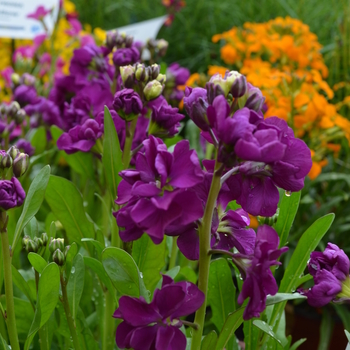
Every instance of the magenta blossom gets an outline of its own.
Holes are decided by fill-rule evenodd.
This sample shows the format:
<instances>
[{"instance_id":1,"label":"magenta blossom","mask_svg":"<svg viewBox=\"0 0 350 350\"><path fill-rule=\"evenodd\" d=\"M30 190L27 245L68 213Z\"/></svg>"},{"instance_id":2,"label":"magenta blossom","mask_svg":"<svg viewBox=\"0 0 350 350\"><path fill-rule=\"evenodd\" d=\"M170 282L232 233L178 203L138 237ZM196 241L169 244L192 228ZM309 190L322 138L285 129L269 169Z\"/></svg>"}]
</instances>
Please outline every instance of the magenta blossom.
<instances>
[{"instance_id":1,"label":"magenta blossom","mask_svg":"<svg viewBox=\"0 0 350 350\"><path fill-rule=\"evenodd\" d=\"M37 20L42 21L47 14L51 12L51 10L49 9L47 10L43 7L45 6L38 6L35 12L32 13L27 15L27 18L31 18Z\"/></svg>"},{"instance_id":2,"label":"magenta blossom","mask_svg":"<svg viewBox=\"0 0 350 350\"><path fill-rule=\"evenodd\" d=\"M25 197L25 192L22 187L21 183L14 177L10 180L0 180L0 210L7 210L16 207L20 206L23 204Z\"/></svg>"},{"instance_id":3,"label":"magenta blossom","mask_svg":"<svg viewBox=\"0 0 350 350\"><path fill-rule=\"evenodd\" d=\"M288 250L288 246L278 249L279 243L279 238L277 233L271 226L263 225L258 227L254 252L251 256L247 255L235 254L233 260L235 264L239 267L243 276L244 280L241 292L238 297L238 303L242 304L245 299L249 297L249 300L243 315L244 320L248 320L254 317L260 317L260 313L264 311L266 307L266 295L276 295L278 290L278 286L272 273L269 267L282 264L277 261L281 254Z\"/></svg>"},{"instance_id":4,"label":"magenta blossom","mask_svg":"<svg viewBox=\"0 0 350 350\"><path fill-rule=\"evenodd\" d=\"M203 303L205 298L203 293L199 290L197 286L189 282L179 282L175 283L170 277L164 275L161 289L156 289L152 302L149 305L141 296L139 299L127 296L122 296L119 301L119 307L112 316L123 320L117 328L116 335L116 342L118 347L122 349L127 348L132 348L135 350L186 350L186 338L179 328L183 325L180 317L189 315L196 311Z\"/></svg>"}]
</instances>

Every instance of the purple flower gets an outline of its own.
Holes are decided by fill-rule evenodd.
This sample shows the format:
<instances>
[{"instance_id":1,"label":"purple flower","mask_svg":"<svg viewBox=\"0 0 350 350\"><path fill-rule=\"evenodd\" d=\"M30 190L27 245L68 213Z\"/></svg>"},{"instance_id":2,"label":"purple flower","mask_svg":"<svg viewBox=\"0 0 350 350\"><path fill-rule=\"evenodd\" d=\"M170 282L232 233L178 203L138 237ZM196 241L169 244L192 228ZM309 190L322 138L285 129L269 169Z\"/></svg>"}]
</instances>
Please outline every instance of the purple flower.
<instances>
[{"instance_id":1,"label":"purple flower","mask_svg":"<svg viewBox=\"0 0 350 350\"><path fill-rule=\"evenodd\" d=\"M34 87L25 85L20 85L15 89L13 99L19 103L21 107L23 107L29 104L35 103L38 98L37 93Z\"/></svg>"},{"instance_id":2,"label":"purple flower","mask_svg":"<svg viewBox=\"0 0 350 350\"><path fill-rule=\"evenodd\" d=\"M172 79L175 81L175 85L184 85L187 81L190 75L190 71L186 68L182 67L177 63L173 63L167 67L167 81Z\"/></svg>"},{"instance_id":3,"label":"purple flower","mask_svg":"<svg viewBox=\"0 0 350 350\"><path fill-rule=\"evenodd\" d=\"M24 153L29 154L27 155L31 156L34 154L35 148L32 146L30 142L24 139L19 139L16 143L16 147Z\"/></svg>"},{"instance_id":4,"label":"purple flower","mask_svg":"<svg viewBox=\"0 0 350 350\"><path fill-rule=\"evenodd\" d=\"M246 107L253 110L257 112L261 111L264 105L265 99L265 98L262 94L261 90L258 88L249 83L247 83L247 90L246 95L245 93L247 99L245 103L245 107Z\"/></svg>"},{"instance_id":5,"label":"purple flower","mask_svg":"<svg viewBox=\"0 0 350 350\"><path fill-rule=\"evenodd\" d=\"M203 293L193 284L189 282L180 282L176 283L169 277L164 275L161 289L156 289L152 302L149 305L141 296L139 299L127 296L122 296L119 301L119 307L112 316L123 320L117 328L116 335L116 343L119 348L132 348L135 350L186 350L186 337L179 329L183 323L179 318L194 313L203 303L205 298Z\"/></svg>"},{"instance_id":6,"label":"purple flower","mask_svg":"<svg viewBox=\"0 0 350 350\"><path fill-rule=\"evenodd\" d=\"M10 180L0 180L0 210L7 210L12 208L17 207L22 205L25 198L25 192L22 187L21 183L14 177Z\"/></svg>"},{"instance_id":7,"label":"purple flower","mask_svg":"<svg viewBox=\"0 0 350 350\"><path fill-rule=\"evenodd\" d=\"M194 151L189 149L189 142L184 140L179 142L175 147L173 153L168 152L165 144L159 139L155 138L151 135L149 139L143 142L145 153L139 153L136 159L135 170L126 170L119 173L123 179L118 187L118 198L116 203L120 205L129 203L114 214L120 227L125 227L120 232L121 238L126 242L140 237L145 231L157 245L163 240L165 228L176 221L179 226L183 226L195 221L203 215L203 210L200 199L190 189L204 179L197 155Z\"/></svg>"},{"instance_id":8,"label":"purple flower","mask_svg":"<svg viewBox=\"0 0 350 350\"><path fill-rule=\"evenodd\" d=\"M138 115L141 111L143 107L143 104L139 95L132 89L124 89L117 92L114 97L113 103L113 107L116 111L123 119L127 120L132 119Z\"/></svg>"},{"instance_id":9,"label":"purple flower","mask_svg":"<svg viewBox=\"0 0 350 350\"><path fill-rule=\"evenodd\" d=\"M350 299L350 285L349 272L350 264L349 259L342 249L340 249L336 244L328 243L324 252L312 252L310 256L310 260L308 264L308 269L314 280L314 286L310 289L306 291L299 291L307 296L308 303L312 306L317 307L322 307L332 301L340 301Z\"/></svg>"},{"instance_id":10,"label":"purple flower","mask_svg":"<svg viewBox=\"0 0 350 350\"><path fill-rule=\"evenodd\" d=\"M44 7L45 6L38 6L35 12L27 15L27 18L30 18L42 21L46 15L52 10L48 9L47 11Z\"/></svg>"},{"instance_id":11,"label":"purple flower","mask_svg":"<svg viewBox=\"0 0 350 350\"><path fill-rule=\"evenodd\" d=\"M248 320L254 317L260 317L260 313L264 311L266 307L266 297L268 294L275 295L279 289L270 269L271 266L276 265L280 265L281 263L277 261L281 254L288 250L287 246L278 250L279 242L279 238L277 233L271 226L263 225L258 228L256 239L254 254L247 256L236 254L237 258L234 257L233 260L241 270L244 280L241 292L238 297L238 303L242 304L245 299L249 297L249 300L243 315L244 320ZM242 261L246 268L242 268Z\"/></svg>"},{"instance_id":12,"label":"purple flower","mask_svg":"<svg viewBox=\"0 0 350 350\"><path fill-rule=\"evenodd\" d=\"M113 54L113 61L115 66L123 66L136 63L140 58L140 53L138 49L134 46L133 46L129 48L120 48L116 50Z\"/></svg>"},{"instance_id":13,"label":"purple flower","mask_svg":"<svg viewBox=\"0 0 350 350\"><path fill-rule=\"evenodd\" d=\"M74 126L83 124L86 120L90 118L90 113L92 108L91 104L91 100L89 96L85 94L78 94L72 98L71 103L65 102L64 115L64 121L66 125L65 129L68 130L74 127Z\"/></svg>"},{"instance_id":14,"label":"purple flower","mask_svg":"<svg viewBox=\"0 0 350 350\"><path fill-rule=\"evenodd\" d=\"M97 139L101 137L102 133L102 129L99 123L92 119L87 119L82 125L78 125L71 129L66 133L62 134L57 141L57 146L60 150L64 150L67 154L71 154L80 151L84 152L88 152L95 144Z\"/></svg>"},{"instance_id":15,"label":"purple flower","mask_svg":"<svg viewBox=\"0 0 350 350\"><path fill-rule=\"evenodd\" d=\"M207 90L202 88L196 88L186 87L185 91L184 104L185 109L188 115L199 128L205 131L208 131L210 126L207 115L207 109L208 105L207 96Z\"/></svg>"},{"instance_id":16,"label":"purple flower","mask_svg":"<svg viewBox=\"0 0 350 350\"><path fill-rule=\"evenodd\" d=\"M153 100L148 102L148 107L151 107L152 111L151 120L149 128L149 134L156 136L162 137L167 136L173 136L178 133L178 129L180 126L180 122L185 116L179 113L178 112L178 108L174 108L168 104L165 98L161 94L159 97Z\"/></svg>"}]
</instances>

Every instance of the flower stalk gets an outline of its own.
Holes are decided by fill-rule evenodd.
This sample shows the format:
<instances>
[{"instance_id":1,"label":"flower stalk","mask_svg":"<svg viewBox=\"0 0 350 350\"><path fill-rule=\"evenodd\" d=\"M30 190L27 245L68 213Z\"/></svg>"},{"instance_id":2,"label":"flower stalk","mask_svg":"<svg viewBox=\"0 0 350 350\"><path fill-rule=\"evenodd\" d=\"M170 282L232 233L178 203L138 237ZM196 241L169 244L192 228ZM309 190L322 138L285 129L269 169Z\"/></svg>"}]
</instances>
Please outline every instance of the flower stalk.
<instances>
[{"instance_id":1,"label":"flower stalk","mask_svg":"<svg viewBox=\"0 0 350 350\"><path fill-rule=\"evenodd\" d=\"M6 299L6 318L5 318L10 341L11 346L12 350L20 350L17 330L16 326L15 311L14 307L13 290L12 273L11 258L9 242L7 228L8 217L5 211L0 212L1 229L0 229L2 248L4 271L5 297Z\"/></svg>"},{"instance_id":2,"label":"flower stalk","mask_svg":"<svg viewBox=\"0 0 350 350\"><path fill-rule=\"evenodd\" d=\"M218 161L216 161L215 168L209 194L204 213L203 220L199 228L199 265L198 286L205 296L205 300L201 307L196 312L194 323L198 325L198 329L194 329L191 349L194 350L200 349L205 317L206 311L206 305L208 288L209 272L211 257L209 253L211 249L210 242L212 218L217 199L221 186L221 174L223 169Z\"/></svg>"},{"instance_id":3,"label":"flower stalk","mask_svg":"<svg viewBox=\"0 0 350 350\"><path fill-rule=\"evenodd\" d=\"M128 169L130 163L131 157L131 149L134 135L138 118L134 118L130 123L128 126L128 122L124 122L126 123L126 132L125 143L123 153L123 159L124 169Z\"/></svg>"}]
</instances>

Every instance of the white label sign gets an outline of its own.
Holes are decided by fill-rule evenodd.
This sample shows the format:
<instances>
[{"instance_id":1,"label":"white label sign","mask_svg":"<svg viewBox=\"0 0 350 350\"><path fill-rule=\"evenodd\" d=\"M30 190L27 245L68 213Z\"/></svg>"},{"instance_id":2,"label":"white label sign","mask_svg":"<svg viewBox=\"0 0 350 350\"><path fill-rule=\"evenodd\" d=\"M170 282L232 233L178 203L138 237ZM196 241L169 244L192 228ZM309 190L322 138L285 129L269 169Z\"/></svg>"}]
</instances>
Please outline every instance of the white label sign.
<instances>
[{"instance_id":1,"label":"white label sign","mask_svg":"<svg viewBox=\"0 0 350 350\"><path fill-rule=\"evenodd\" d=\"M124 32L128 35L132 35L134 37L134 41L141 41L145 43L148 39L155 39L160 29L164 23L168 16L157 17L157 18L122 27L115 29L119 32Z\"/></svg>"},{"instance_id":2,"label":"white label sign","mask_svg":"<svg viewBox=\"0 0 350 350\"><path fill-rule=\"evenodd\" d=\"M53 10L44 17L44 22L49 32L51 32L57 17L59 9L59 0L0 0L0 37L4 37L18 39L31 39L40 34L44 34L45 32L43 25L37 20L32 18L28 18L27 16L34 13L39 6L43 6L45 10Z\"/></svg>"}]
</instances>

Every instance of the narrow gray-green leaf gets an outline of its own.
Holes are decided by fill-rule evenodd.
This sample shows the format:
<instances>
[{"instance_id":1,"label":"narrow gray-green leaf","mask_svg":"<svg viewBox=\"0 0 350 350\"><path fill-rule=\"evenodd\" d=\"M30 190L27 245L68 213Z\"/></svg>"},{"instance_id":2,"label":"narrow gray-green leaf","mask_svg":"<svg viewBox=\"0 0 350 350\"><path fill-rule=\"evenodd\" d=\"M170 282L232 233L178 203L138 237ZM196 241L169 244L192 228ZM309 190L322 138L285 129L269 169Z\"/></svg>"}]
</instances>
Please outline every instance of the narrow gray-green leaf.
<instances>
[{"instance_id":1,"label":"narrow gray-green leaf","mask_svg":"<svg viewBox=\"0 0 350 350\"><path fill-rule=\"evenodd\" d=\"M222 258L214 260L210 263L209 279L208 292L208 303L211 307L213 315L211 319L215 326L220 330L223 326L226 319L229 313L233 312L235 308L235 288L232 279L231 271L227 263L226 259Z\"/></svg>"},{"instance_id":2,"label":"narrow gray-green leaf","mask_svg":"<svg viewBox=\"0 0 350 350\"><path fill-rule=\"evenodd\" d=\"M215 347L217 339L217 335L215 331L212 331L206 335L203 340L201 346L201 350L210 350L215 349Z\"/></svg>"},{"instance_id":3,"label":"narrow gray-green leaf","mask_svg":"<svg viewBox=\"0 0 350 350\"><path fill-rule=\"evenodd\" d=\"M33 295L32 291L25 279L23 277L13 265L12 268L12 276L13 282L22 292L27 297L33 308L35 311L34 303L35 299L35 295Z\"/></svg>"},{"instance_id":4,"label":"narrow gray-green leaf","mask_svg":"<svg viewBox=\"0 0 350 350\"><path fill-rule=\"evenodd\" d=\"M165 263L165 251L166 253L165 238L162 243L156 246L149 237L148 235L144 234L140 239L134 242L132 251L132 255L138 267L140 272L142 273L144 282L147 289L153 292L161 276L160 273Z\"/></svg>"},{"instance_id":5,"label":"narrow gray-green leaf","mask_svg":"<svg viewBox=\"0 0 350 350\"><path fill-rule=\"evenodd\" d=\"M19 239L23 229L26 225L38 211L43 201L47 185L49 180L50 174L50 165L45 165L36 176L31 184L27 193L22 212L20 218L18 219L13 240L12 246L12 250L14 251Z\"/></svg>"},{"instance_id":6,"label":"narrow gray-green leaf","mask_svg":"<svg viewBox=\"0 0 350 350\"><path fill-rule=\"evenodd\" d=\"M105 246L100 242L91 238L84 238L80 240L83 242L87 242L89 244L93 245L95 247L99 258L101 258L102 251L105 249Z\"/></svg>"},{"instance_id":7,"label":"narrow gray-green leaf","mask_svg":"<svg viewBox=\"0 0 350 350\"><path fill-rule=\"evenodd\" d=\"M34 215L33 217L29 222L24 228L24 234L28 236L32 239L33 239L38 236L38 223Z\"/></svg>"},{"instance_id":8,"label":"narrow gray-green leaf","mask_svg":"<svg viewBox=\"0 0 350 350\"><path fill-rule=\"evenodd\" d=\"M289 350L295 350L308 339L306 338L302 338L298 340L294 343L293 344L290 348Z\"/></svg>"},{"instance_id":9,"label":"narrow gray-green leaf","mask_svg":"<svg viewBox=\"0 0 350 350\"><path fill-rule=\"evenodd\" d=\"M128 253L121 249L113 247L108 247L103 251L102 256L102 263L105 270L115 288L122 294L131 296L136 297L140 297L140 289L139 272L136 264L132 257Z\"/></svg>"},{"instance_id":10,"label":"narrow gray-green leaf","mask_svg":"<svg viewBox=\"0 0 350 350\"><path fill-rule=\"evenodd\" d=\"M292 193L290 196L283 195L279 204L279 212L277 221L275 225L275 229L280 237L280 247L284 246L288 240L288 236L298 209L301 195L301 191Z\"/></svg>"},{"instance_id":11,"label":"narrow gray-green leaf","mask_svg":"<svg viewBox=\"0 0 350 350\"><path fill-rule=\"evenodd\" d=\"M73 260L73 262L70 277L67 286L67 292L70 309L73 318L76 319L77 312L79 307L80 300L83 292L84 287L84 283L85 269L84 260L81 254L77 254Z\"/></svg>"},{"instance_id":12,"label":"narrow gray-green leaf","mask_svg":"<svg viewBox=\"0 0 350 350\"><path fill-rule=\"evenodd\" d=\"M71 272L73 260L76 255L78 251L78 248L76 243L74 242L71 244L66 256L66 261L65 265L66 269L66 276L67 276L66 280L70 280L69 279Z\"/></svg>"},{"instance_id":13,"label":"narrow gray-green leaf","mask_svg":"<svg viewBox=\"0 0 350 350\"><path fill-rule=\"evenodd\" d=\"M42 273L42 272L47 265L47 264L46 260L41 257L40 255L33 252L30 252L28 255L28 260L29 260L31 264L38 273Z\"/></svg>"},{"instance_id":14,"label":"narrow gray-green leaf","mask_svg":"<svg viewBox=\"0 0 350 350\"><path fill-rule=\"evenodd\" d=\"M11 349L7 343L5 341L1 335L0 333L0 338L1 350L11 350Z\"/></svg>"},{"instance_id":15,"label":"narrow gray-green leaf","mask_svg":"<svg viewBox=\"0 0 350 350\"><path fill-rule=\"evenodd\" d=\"M60 272L58 266L54 263L49 263L43 271L39 280L37 303L36 304L36 310L32 324L30 328L27 340L25 344L25 350L29 349L30 344L36 333L49 319L57 304L59 296Z\"/></svg>"},{"instance_id":16,"label":"narrow gray-green leaf","mask_svg":"<svg viewBox=\"0 0 350 350\"><path fill-rule=\"evenodd\" d=\"M265 322L261 320L255 320L254 319L253 324L267 334L278 343L279 347L280 348L284 348L280 339L278 339L277 335L273 332L272 327Z\"/></svg>"},{"instance_id":17,"label":"narrow gray-green leaf","mask_svg":"<svg viewBox=\"0 0 350 350\"><path fill-rule=\"evenodd\" d=\"M122 154L118 137L115 127L114 123L109 110L107 106L105 106L104 111L104 130L103 153L102 161L103 163L107 181L113 198L116 198L117 194L117 187L121 179L119 175L118 175L121 170L123 170L122 158Z\"/></svg>"},{"instance_id":18,"label":"narrow gray-green leaf","mask_svg":"<svg viewBox=\"0 0 350 350\"><path fill-rule=\"evenodd\" d=\"M75 185L71 182L64 178L51 175L46 191L45 198L54 214L62 224L66 231L70 244L74 241L79 244L81 244L81 239L86 237L89 238L94 238L95 234L94 229L94 225L87 219L83 205L83 200L81 194Z\"/></svg>"}]
</instances>

